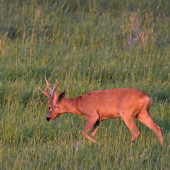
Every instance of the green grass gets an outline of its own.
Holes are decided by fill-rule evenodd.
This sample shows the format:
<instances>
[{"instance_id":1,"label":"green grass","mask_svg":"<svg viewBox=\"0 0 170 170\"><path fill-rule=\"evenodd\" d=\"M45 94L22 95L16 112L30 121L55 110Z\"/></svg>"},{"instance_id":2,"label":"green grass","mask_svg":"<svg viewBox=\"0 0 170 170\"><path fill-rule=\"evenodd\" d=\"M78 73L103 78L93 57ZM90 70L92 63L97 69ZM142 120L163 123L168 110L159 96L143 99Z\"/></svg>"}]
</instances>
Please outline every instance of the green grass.
<instances>
[{"instance_id":1,"label":"green grass","mask_svg":"<svg viewBox=\"0 0 170 170\"><path fill-rule=\"evenodd\" d=\"M57 1L24 1L18 0L14 2L7 0L0 2L0 120L0 169L104 169L170 169L170 75L170 2L166 0L152 0L148 1L138 0L88 1L75 0ZM122 120L107 120L101 123L96 136L97 144L91 143L81 135L86 122L81 116L68 114L63 115L51 123L46 121L48 104L47 98L39 91L38 87L45 88L44 75L53 86L57 77L60 91L66 90L66 97L71 98L93 90L125 87L136 88L147 93L152 100L151 115L155 123L161 126L164 140L164 147L162 148L155 134L144 125L137 121L136 122L141 134L138 140L131 147L131 133Z\"/></svg>"}]
</instances>

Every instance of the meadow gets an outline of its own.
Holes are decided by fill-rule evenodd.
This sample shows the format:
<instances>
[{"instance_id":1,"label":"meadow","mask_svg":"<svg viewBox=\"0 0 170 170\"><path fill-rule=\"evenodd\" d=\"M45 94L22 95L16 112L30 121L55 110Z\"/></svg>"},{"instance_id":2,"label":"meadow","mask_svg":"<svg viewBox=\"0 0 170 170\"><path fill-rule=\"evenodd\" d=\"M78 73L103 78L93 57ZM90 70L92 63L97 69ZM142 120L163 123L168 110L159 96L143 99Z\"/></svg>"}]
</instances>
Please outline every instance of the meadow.
<instances>
[{"instance_id":1,"label":"meadow","mask_svg":"<svg viewBox=\"0 0 170 170\"><path fill-rule=\"evenodd\" d=\"M6 0L0 0L0 7L0 169L10 169L14 170L33 169L81 170L92 169L101 170L134 169L157 169L166 170L170 169L170 10L170 0L102 0L67 0L63 1L45 0L26 1L18 0L14 1ZM161 146L157 137L150 129L136 119L136 123L141 133L141 135L132 146L131 141L131 134L122 119L106 120L101 123L96 136L97 144L91 143L83 137L82 132L86 122L80 115L64 114L50 123L46 121L48 110L48 99L39 90L39 86L45 90L46 84L44 77L54 86L56 78L59 82L58 89L60 93L66 91L66 99L78 96L93 90L116 88L135 88L145 92L151 98L152 102L150 109L151 116L155 123L161 127L164 141L164 147Z\"/></svg>"}]
</instances>

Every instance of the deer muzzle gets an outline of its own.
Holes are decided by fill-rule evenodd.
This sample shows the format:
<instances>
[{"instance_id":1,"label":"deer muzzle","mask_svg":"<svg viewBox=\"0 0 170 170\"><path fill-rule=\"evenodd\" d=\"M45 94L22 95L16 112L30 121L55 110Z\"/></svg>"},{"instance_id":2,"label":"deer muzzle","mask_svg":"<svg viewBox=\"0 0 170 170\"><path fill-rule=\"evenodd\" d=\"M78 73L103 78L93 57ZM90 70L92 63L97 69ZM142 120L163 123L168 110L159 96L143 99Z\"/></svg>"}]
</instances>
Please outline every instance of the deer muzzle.
<instances>
[{"instance_id":1,"label":"deer muzzle","mask_svg":"<svg viewBox=\"0 0 170 170\"><path fill-rule=\"evenodd\" d=\"M47 121L50 121L52 119L48 117L47 116Z\"/></svg>"}]
</instances>

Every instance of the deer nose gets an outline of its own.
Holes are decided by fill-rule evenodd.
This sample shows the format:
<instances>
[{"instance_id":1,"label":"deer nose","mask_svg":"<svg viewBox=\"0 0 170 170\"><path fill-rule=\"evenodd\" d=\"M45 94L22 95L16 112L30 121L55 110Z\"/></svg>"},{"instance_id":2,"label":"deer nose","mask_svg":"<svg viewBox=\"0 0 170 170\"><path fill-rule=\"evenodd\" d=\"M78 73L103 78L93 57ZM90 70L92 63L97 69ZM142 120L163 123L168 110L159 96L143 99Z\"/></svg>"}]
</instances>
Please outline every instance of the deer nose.
<instances>
[{"instance_id":1,"label":"deer nose","mask_svg":"<svg viewBox=\"0 0 170 170\"><path fill-rule=\"evenodd\" d=\"M52 118L47 117L47 121L48 121Z\"/></svg>"}]
</instances>

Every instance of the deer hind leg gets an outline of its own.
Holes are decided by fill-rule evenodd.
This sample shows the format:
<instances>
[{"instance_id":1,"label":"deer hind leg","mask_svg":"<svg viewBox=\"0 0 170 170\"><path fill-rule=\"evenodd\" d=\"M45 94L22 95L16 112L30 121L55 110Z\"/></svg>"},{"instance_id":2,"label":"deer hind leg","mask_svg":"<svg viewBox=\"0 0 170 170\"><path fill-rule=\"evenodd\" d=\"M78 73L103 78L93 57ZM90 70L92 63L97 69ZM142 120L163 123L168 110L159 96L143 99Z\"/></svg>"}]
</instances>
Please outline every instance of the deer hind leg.
<instances>
[{"instance_id":1,"label":"deer hind leg","mask_svg":"<svg viewBox=\"0 0 170 170\"><path fill-rule=\"evenodd\" d=\"M83 131L83 136L91 141L95 143L96 143L98 142L87 134L92 128L99 119L99 116L96 112L95 116L88 118L87 121L86 125ZM97 132L96 128L95 131Z\"/></svg>"},{"instance_id":2,"label":"deer hind leg","mask_svg":"<svg viewBox=\"0 0 170 170\"><path fill-rule=\"evenodd\" d=\"M99 127L100 121L98 119L97 122L96 122L91 130L91 137L93 137L94 138L97 131Z\"/></svg>"},{"instance_id":3,"label":"deer hind leg","mask_svg":"<svg viewBox=\"0 0 170 170\"><path fill-rule=\"evenodd\" d=\"M161 128L155 124L150 115L149 110L145 110L147 109L143 110L138 114L137 119L141 122L147 126L157 135L162 146L163 146L163 141L162 137Z\"/></svg>"},{"instance_id":4,"label":"deer hind leg","mask_svg":"<svg viewBox=\"0 0 170 170\"><path fill-rule=\"evenodd\" d=\"M136 141L135 140L139 137L140 133L140 132L137 127L135 123L134 117L132 116L128 116L130 115L123 112L121 115L122 118L129 129L132 135L131 143L132 141L132 143Z\"/></svg>"}]
</instances>

